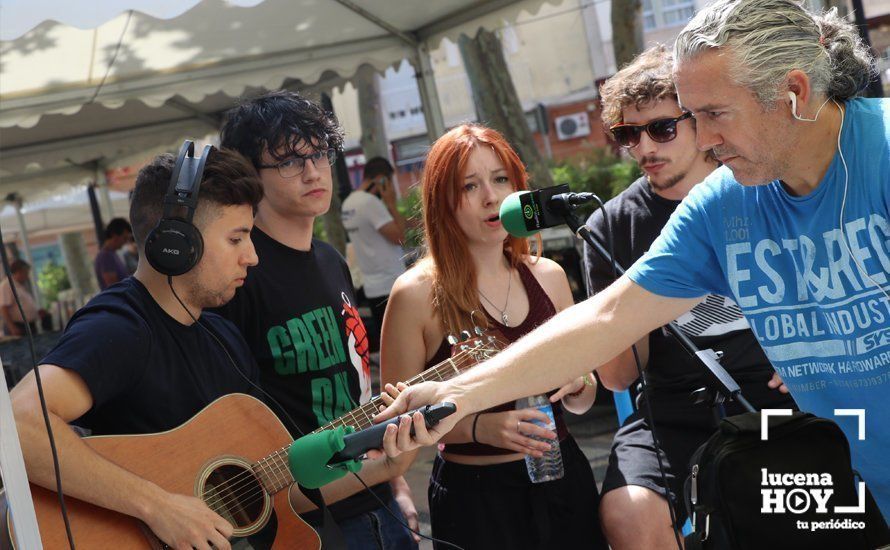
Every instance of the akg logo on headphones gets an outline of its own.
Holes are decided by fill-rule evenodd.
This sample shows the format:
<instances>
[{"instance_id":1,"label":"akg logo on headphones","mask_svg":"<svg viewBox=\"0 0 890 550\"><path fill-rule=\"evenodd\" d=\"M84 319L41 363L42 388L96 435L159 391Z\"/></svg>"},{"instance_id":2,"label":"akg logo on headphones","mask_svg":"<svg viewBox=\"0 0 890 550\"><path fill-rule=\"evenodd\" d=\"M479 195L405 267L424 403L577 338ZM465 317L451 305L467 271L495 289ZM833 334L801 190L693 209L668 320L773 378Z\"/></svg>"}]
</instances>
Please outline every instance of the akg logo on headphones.
<instances>
[{"instance_id":1,"label":"akg logo on headphones","mask_svg":"<svg viewBox=\"0 0 890 550\"><path fill-rule=\"evenodd\" d=\"M161 253L176 255L180 255L180 250L176 249L163 248Z\"/></svg>"},{"instance_id":2,"label":"akg logo on headphones","mask_svg":"<svg viewBox=\"0 0 890 550\"><path fill-rule=\"evenodd\" d=\"M534 215L534 210L532 206L533 205L526 205L523 209L523 213L525 218L528 219L532 219Z\"/></svg>"}]
</instances>

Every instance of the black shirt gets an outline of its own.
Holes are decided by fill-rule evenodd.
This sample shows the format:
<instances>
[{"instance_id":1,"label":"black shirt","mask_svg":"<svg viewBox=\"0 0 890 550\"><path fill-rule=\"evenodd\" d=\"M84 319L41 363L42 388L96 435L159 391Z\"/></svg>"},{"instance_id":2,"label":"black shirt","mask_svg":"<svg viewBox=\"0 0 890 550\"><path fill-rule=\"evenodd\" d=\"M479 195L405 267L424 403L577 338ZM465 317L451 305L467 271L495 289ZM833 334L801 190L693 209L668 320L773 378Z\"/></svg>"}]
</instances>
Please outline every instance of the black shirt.
<instances>
[{"instance_id":1,"label":"black shirt","mask_svg":"<svg viewBox=\"0 0 890 550\"><path fill-rule=\"evenodd\" d=\"M260 263L249 271L244 286L238 290L234 299L218 311L238 326L259 366L261 385L300 426L297 432L285 416L282 420L296 438L331 422L370 399L371 393L368 341L364 326L358 314L352 281L345 260L332 246L314 239L309 251L298 251L274 240L259 229L254 227L251 235ZM335 519L343 519L378 508L380 504L364 490L329 507ZM385 502L391 493L387 482L374 488ZM310 513L306 515L309 520L317 519Z\"/></svg>"},{"instance_id":2,"label":"black shirt","mask_svg":"<svg viewBox=\"0 0 890 550\"><path fill-rule=\"evenodd\" d=\"M751 331L739 308L731 299L710 294L703 302L676 320L679 327L701 350L709 348L725 353L721 363L738 382L766 383L772 375L773 369ZM646 252L680 202L666 199L651 191L644 176L620 194L606 203L615 247L614 254L620 266L627 269ZM652 396L669 398L681 393L686 393L707 383L709 376L699 361L691 356L662 328L650 333L649 341L648 380ZM610 265L585 243L584 258L588 280L592 292L600 292L614 280ZM588 225L598 240L608 249L602 212L598 209L588 218Z\"/></svg>"},{"instance_id":3,"label":"black shirt","mask_svg":"<svg viewBox=\"0 0 890 550\"><path fill-rule=\"evenodd\" d=\"M110 287L92 299L72 317L59 342L41 362L76 371L87 384L94 402L92 408L74 423L91 430L94 435L154 433L169 430L181 425L214 400L228 393L255 393L251 386L232 364L218 342L201 326L181 324L162 309L140 281L130 277ZM242 337L231 323L215 314L204 312L198 320L223 343L240 370L256 383L258 379L256 366Z\"/></svg>"}]
</instances>

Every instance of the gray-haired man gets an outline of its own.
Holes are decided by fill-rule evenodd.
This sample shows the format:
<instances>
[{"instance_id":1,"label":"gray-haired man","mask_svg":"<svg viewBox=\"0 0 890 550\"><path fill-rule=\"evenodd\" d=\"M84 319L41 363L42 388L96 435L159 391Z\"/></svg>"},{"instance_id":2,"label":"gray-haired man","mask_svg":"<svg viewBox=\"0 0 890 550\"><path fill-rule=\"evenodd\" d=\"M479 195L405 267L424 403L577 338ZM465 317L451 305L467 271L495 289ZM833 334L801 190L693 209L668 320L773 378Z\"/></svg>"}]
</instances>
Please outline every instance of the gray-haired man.
<instances>
[{"instance_id":1,"label":"gray-haired man","mask_svg":"<svg viewBox=\"0 0 890 550\"><path fill-rule=\"evenodd\" d=\"M674 77L681 105L696 117L698 148L713 150L724 165L691 191L650 249L620 280L592 299L568 309L484 365L445 383L413 386L402 393L386 414L444 400L455 402L459 411L429 432L418 422L416 436L387 434L386 451L394 453L433 441L468 413L524 395L547 391L616 356L647 332L690 310L708 293L731 296L741 308L760 343L802 410L833 418L835 409L864 409L867 418L865 440L859 441L856 418L835 417L850 441L854 466L862 473L885 516L890 512L890 463L885 456L890 444L890 408L886 403L890 379L890 99L854 99L875 69L853 26L833 14L813 15L791 0L718 0L699 13L681 33L675 46Z\"/></svg>"}]
</instances>

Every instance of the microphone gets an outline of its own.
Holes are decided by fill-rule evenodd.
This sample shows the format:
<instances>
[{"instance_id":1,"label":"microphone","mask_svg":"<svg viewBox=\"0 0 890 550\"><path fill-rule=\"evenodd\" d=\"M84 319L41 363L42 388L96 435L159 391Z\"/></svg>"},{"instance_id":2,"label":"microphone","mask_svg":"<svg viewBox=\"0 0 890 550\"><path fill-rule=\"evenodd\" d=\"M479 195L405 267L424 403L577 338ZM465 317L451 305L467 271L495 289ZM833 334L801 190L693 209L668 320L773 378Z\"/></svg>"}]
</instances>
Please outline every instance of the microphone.
<instances>
[{"instance_id":1,"label":"microphone","mask_svg":"<svg viewBox=\"0 0 890 550\"><path fill-rule=\"evenodd\" d=\"M288 450L288 467L295 481L300 485L309 489L317 489L346 475L349 471L357 473L361 469L362 463L357 460L342 461L335 464L329 464L331 458L345 447L344 437L353 432L353 427L342 426L309 434L298 439L292 443Z\"/></svg>"},{"instance_id":2,"label":"microphone","mask_svg":"<svg viewBox=\"0 0 890 550\"><path fill-rule=\"evenodd\" d=\"M309 489L317 489L346 475L347 472L359 472L362 466L361 459L368 450L382 448L382 443L386 428L389 424L399 424L400 415L389 420L357 432L350 426L343 426L314 433L301 437L292 444L288 451L288 467L296 482ZM455 412L456 406L448 401L437 405L428 405L410 412L409 417L418 411L423 414L427 428L431 428L444 418ZM414 434L413 424L410 433Z\"/></svg>"},{"instance_id":3,"label":"microphone","mask_svg":"<svg viewBox=\"0 0 890 550\"><path fill-rule=\"evenodd\" d=\"M502 202L499 213L499 218L505 230L511 235L518 237L531 237L542 229L561 225L566 223L565 216L569 214L579 205L595 200L595 194L586 192L578 193L570 192L567 184L559 185L531 191L520 191L512 193Z\"/></svg>"}]
</instances>

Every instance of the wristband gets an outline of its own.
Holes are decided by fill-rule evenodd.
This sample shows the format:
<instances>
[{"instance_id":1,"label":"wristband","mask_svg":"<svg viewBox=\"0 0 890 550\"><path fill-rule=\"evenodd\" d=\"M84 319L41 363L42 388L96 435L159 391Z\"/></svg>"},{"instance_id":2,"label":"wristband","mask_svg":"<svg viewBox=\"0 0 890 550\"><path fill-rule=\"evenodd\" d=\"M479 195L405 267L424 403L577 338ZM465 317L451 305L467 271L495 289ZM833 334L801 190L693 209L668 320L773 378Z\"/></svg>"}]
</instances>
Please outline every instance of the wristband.
<instances>
[{"instance_id":1,"label":"wristband","mask_svg":"<svg viewBox=\"0 0 890 550\"><path fill-rule=\"evenodd\" d=\"M576 397L580 395L585 391L586 387L586 385L582 385L580 389L574 392L565 394L564 397Z\"/></svg>"},{"instance_id":2,"label":"wristband","mask_svg":"<svg viewBox=\"0 0 890 550\"><path fill-rule=\"evenodd\" d=\"M477 440L476 433L476 429L478 420L482 413L477 413L474 418L474 420L472 426L472 441L477 444L481 443Z\"/></svg>"}]
</instances>

